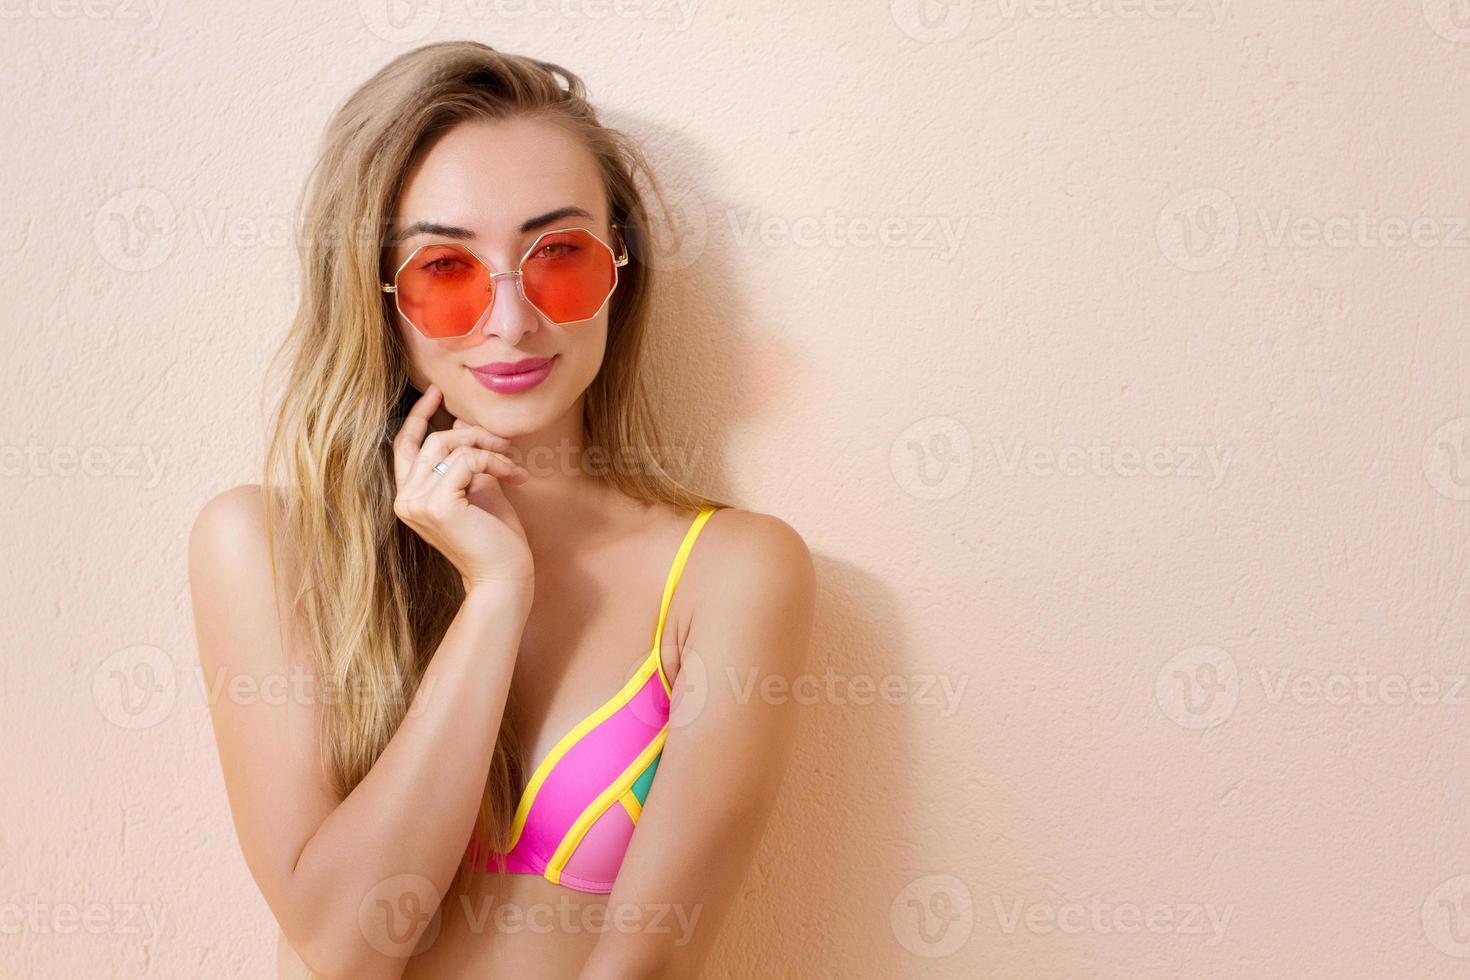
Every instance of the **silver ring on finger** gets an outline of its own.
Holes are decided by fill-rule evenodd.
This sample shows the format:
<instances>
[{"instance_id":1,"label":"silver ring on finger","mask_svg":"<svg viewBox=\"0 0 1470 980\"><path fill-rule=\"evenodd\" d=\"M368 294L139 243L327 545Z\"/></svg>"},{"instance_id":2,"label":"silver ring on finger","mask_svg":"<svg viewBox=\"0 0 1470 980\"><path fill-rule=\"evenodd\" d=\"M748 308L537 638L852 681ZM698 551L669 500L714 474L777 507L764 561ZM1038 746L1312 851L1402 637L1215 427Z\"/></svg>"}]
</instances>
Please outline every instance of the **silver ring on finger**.
<instances>
[{"instance_id":1,"label":"silver ring on finger","mask_svg":"<svg viewBox=\"0 0 1470 980\"><path fill-rule=\"evenodd\" d=\"M433 467L433 471L441 475L446 474L448 470L447 460L442 460Z\"/></svg>"}]
</instances>

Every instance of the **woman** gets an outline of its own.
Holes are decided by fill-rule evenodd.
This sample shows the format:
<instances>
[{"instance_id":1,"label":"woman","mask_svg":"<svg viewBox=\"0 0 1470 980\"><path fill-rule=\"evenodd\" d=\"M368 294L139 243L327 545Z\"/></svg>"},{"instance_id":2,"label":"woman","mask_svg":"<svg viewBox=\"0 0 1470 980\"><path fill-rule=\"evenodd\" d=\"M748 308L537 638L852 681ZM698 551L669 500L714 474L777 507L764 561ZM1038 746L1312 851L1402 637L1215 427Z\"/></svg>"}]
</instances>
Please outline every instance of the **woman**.
<instances>
[{"instance_id":1,"label":"woman","mask_svg":"<svg viewBox=\"0 0 1470 980\"><path fill-rule=\"evenodd\" d=\"M306 199L302 302L287 344L289 376L270 434L264 483L227 490L203 507L190 538L190 571L202 665L222 692L210 708L233 818L247 864L279 924L281 974L338 977L681 977L697 975L753 855L795 730L788 684L805 658L812 622L814 571L802 539L780 519L733 509L687 488L666 470L642 392L649 232L634 174L647 168L634 144L599 123L575 74L473 43L446 43L404 54L361 87L335 115Z\"/></svg>"}]
</instances>

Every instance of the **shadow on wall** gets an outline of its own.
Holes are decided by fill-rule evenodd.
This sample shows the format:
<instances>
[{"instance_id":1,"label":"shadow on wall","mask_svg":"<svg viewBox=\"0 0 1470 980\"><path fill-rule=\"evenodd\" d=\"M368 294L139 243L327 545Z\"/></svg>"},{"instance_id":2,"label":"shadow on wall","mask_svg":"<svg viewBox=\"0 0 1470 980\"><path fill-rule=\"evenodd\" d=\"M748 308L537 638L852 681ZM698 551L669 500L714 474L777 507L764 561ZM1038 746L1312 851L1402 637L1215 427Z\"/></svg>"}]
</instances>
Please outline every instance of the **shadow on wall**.
<instances>
[{"instance_id":1,"label":"shadow on wall","mask_svg":"<svg viewBox=\"0 0 1470 980\"><path fill-rule=\"evenodd\" d=\"M813 645L805 672L815 677L815 704L805 698L796 746L754 867L721 936L710 975L721 980L758 976L845 977L901 977L925 966L902 948L890 925L890 905L899 887L891 871L911 842L907 806L912 803L910 732L913 717L900 705L847 703L839 684L836 696L828 696L827 671L839 678L877 678L906 672L901 625L886 585L859 567L816 556L819 591Z\"/></svg>"},{"instance_id":2,"label":"shadow on wall","mask_svg":"<svg viewBox=\"0 0 1470 980\"><path fill-rule=\"evenodd\" d=\"M828 671L840 678L876 680L907 671L896 605L883 583L862 569L816 555L818 598L813 643L805 671L815 682L806 685L794 752L756 859L709 962L707 975L715 980L768 976L897 977L922 966L894 938L889 915L903 854L911 850L907 813L911 805L909 727L914 719L901 707L881 702L855 704L842 693L829 696ZM745 283L739 282L721 235L737 206L706 185L703 176L712 172L700 149L677 131L605 113L608 122L641 141L665 191L671 223L654 236L655 304L649 349L650 389L666 437L684 454L694 485L728 499L732 484L723 451L729 432L749 417L773 414L799 393L784 390L777 372L774 384L752 389L749 378L771 374L746 370L763 362L760 332L741 331L751 321ZM649 203L655 222L661 219L657 204ZM889 951L875 961L873 949Z\"/></svg>"},{"instance_id":3,"label":"shadow on wall","mask_svg":"<svg viewBox=\"0 0 1470 980\"><path fill-rule=\"evenodd\" d=\"M624 114L604 111L603 120L637 140L644 149L661 187L668 214L642 185L653 241L643 244L640 258L651 270L654 284L645 365L645 379L665 446L660 447L674 475L700 489L714 490L719 497L730 484L723 453L727 434L744 420L761 413L772 392L752 385L750 368L759 361L760 334L741 329L751 321L745 284L740 283L724 238L725 218L734 205L708 184L714 168L699 146L677 131Z\"/></svg>"}]
</instances>

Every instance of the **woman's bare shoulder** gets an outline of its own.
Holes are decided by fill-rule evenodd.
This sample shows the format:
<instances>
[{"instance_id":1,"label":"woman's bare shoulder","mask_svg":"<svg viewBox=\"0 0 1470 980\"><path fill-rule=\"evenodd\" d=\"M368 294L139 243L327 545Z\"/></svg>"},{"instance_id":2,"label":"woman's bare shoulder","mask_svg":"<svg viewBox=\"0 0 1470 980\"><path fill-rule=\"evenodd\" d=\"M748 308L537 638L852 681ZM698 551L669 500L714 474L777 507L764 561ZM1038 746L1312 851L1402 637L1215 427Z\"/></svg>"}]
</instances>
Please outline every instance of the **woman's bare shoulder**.
<instances>
[{"instance_id":1,"label":"woman's bare shoulder","mask_svg":"<svg viewBox=\"0 0 1470 980\"><path fill-rule=\"evenodd\" d=\"M697 578L698 604L708 619L712 610L727 610L731 619L765 616L784 617L812 606L817 581L812 556L804 538L790 523L774 515L725 506L710 517L693 551L704 553L696 566L696 554L690 556L690 573Z\"/></svg>"},{"instance_id":2,"label":"woman's bare shoulder","mask_svg":"<svg viewBox=\"0 0 1470 980\"><path fill-rule=\"evenodd\" d=\"M691 553L686 573L690 581L688 625L681 633L689 644L702 651L709 667L715 663L780 672L797 669L806 656L816 597L816 574L810 550L801 534L788 522L771 514L726 507L711 515Z\"/></svg>"},{"instance_id":3,"label":"woman's bare shoulder","mask_svg":"<svg viewBox=\"0 0 1470 980\"><path fill-rule=\"evenodd\" d=\"M233 558L236 565L256 560L268 554L269 533L266 510L267 496L265 488L259 484L241 484L223 491L206 501L195 518L190 537L190 556L206 558ZM291 549L282 547L283 540L277 530L276 546L279 560L290 557Z\"/></svg>"},{"instance_id":4,"label":"woman's bare shoulder","mask_svg":"<svg viewBox=\"0 0 1470 980\"><path fill-rule=\"evenodd\" d=\"M224 543L249 544L252 536L265 533L265 493L261 484L241 484L223 491L206 501L195 520L190 540L201 538L212 544Z\"/></svg>"},{"instance_id":5,"label":"woman's bare shoulder","mask_svg":"<svg viewBox=\"0 0 1470 980\"><path fill-rule=\"evenodd\" d=\"M242 484L218 493L202 506L191 527L188 548L189 579L197 618L202 629L275 629L279 600L285 593L277 584L295 581L296 564L291 548L276 547L273 568L266 512L266 492L260 484ZM208 657L206 646L201 646L201 655Z\"/></svg>"},{"instance_id":6,"label":"woman's bare shoulder","mask_svg":"<svg viewBox=\"0 0 1470 980\"><path fill-rule=\"evenodd\" d=\"M720 565L741 574L762 577L776 574L800 577L811 570L812 561L809 549L803 537L792 525L778 516L725 506L712 515L702 535L711 538L705 550L718 553Z\"/></svg>"}]
</instances>

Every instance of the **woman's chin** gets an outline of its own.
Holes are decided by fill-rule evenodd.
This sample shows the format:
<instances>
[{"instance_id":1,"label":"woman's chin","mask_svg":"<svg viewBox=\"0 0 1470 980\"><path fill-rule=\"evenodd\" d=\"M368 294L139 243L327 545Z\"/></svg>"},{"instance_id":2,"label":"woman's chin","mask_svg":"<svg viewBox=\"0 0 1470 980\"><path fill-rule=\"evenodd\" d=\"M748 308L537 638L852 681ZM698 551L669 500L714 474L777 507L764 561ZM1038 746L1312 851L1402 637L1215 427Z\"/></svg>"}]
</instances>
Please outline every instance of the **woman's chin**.
<instances>
[{"instance_id":1,"label":"woman's chin","mask_svg":"<svg viewBox=\"0 0 1470 980\"><path fill-rule=\"evenodd\" d=\"M547 430L559 419L564 409L547 398L527 397L533 394L528 392L521 395L505 396L483 393L472 396L464 414L456 416L484 428L493 434L513 440Z\"/></svg>"}]
</instances>

